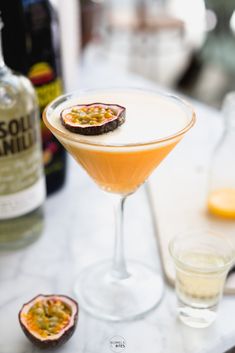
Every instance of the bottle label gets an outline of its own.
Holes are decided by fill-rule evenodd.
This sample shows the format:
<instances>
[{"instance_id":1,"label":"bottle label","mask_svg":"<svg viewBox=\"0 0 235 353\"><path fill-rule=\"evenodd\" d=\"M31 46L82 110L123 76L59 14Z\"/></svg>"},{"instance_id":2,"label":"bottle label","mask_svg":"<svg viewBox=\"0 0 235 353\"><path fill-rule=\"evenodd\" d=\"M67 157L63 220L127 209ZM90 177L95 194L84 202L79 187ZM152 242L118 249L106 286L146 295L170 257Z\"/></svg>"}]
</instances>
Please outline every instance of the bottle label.
<instances>
[{"instance_id":1,"label":"bottle label","mask_svg":"<svg viewBox=\"0 0 235 353\"><path fill-rule=\"evenodd\" d=\"M30 114L16 118L0 118L0 219L6 219L21 216L31 211L40 206L45 198L45 189L42 165L42 159L39 124L37 111L32 111Z\"/></svg>"},{"instance_id":2,"label":"bottle label","mask_svg":"<svg viewBox=\"0 0 235 353\"><path fill-rule=\"evenodd\" d=\"M55 70L52 65L48 62L39 62L32 65L28 73L28 76L33 84L37 95L41 113L47 104L48 104L57 97L62 94L62 83ZM50 193L50 189L51 181L49 180L55 179L59 180L63 171L65 167L64 156L64 150L62 146L59 142L53 135L46 127L41 119L41 128L43 144L43 158L48 190ZM53 184L56 185L56 181L53 180Z\"/></svg>"},{"instance_id":3,"label":"bottle label","mask_svg":"<svg viewBox=\"0 0 235 353\"><path fill-rule=\"evenodd\" d=\"M41 110L50 102L57 97L62 93L62 88L61 90L62 85L61 84L61 80L58 78L53 81L49 83L47 83L41 86L35 86L35 89L38 96L39 104Z\"/></svg>"},{"instance_id":4,"label":"bottle label","mask_svg":"<svg viewBox=\"0 0 235 353\"><path fill-rule=\"evenodd\" d=\"M27 189L10 195L0 196L0 220L18 217L26 214L39 207L44 202L45 198L45 184L44 177L40 177L40 178L37 182Z\"/></svg>"},{"instance_id":5,"label":"bottle label","mask_svg":"<svg viewBox=\"0 0 235 353\"><path fill-rule=\"evenodd\" d=\"M33 65L28 72L28 76L33 84L37 94L39 103L40 110L42 111L48 103L49 103L55 98L62 94L62 84L60 78L57 77L55 72L53 68L49 63L45 62L40 62Z\"/></svg>"}]
</instances>

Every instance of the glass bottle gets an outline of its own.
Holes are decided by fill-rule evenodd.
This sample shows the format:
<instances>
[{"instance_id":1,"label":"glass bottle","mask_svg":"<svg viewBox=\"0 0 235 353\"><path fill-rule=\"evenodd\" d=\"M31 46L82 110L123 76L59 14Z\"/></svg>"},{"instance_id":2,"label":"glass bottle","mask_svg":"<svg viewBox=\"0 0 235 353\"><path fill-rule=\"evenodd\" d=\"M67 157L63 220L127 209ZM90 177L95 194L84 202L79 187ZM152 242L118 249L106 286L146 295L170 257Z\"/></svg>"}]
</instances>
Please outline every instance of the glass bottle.
<instances>
[{"instance_id":1,"label":"glass bottle","mask_svg":"<svg viewBox=\"0 0 235 353\"><path fill-rule=\"evenodd\" d=\"M37 239L41 233L43 228L43 205L45 198L45 181L43 169L40 126L40 121L36 96L31 82L25 77L15 73L5 65L2 54L1 35L0 36L0 249L10 249L19 247L30 243ZM0 28L2 28L2 23L0 20Z\"/></svg>"},{"instance_id":2,"label":"glass bottle","mask_svg":"<svg viewBox=\"0 0 235 353\"><path fill-rule=\"evenodd\" d=\"M227 94L224 100L222 111L224 118L224 130L221 138L216 146L212 157L210 175L209 180L208 209L211 214L227 219L235 219L235 91Z\"/></svg>"},{"instance_id":3,"label":"glass bottle","mask_svg":"<svg viewBox=\"0 0 235 353\"><path fill-rule=\"evenodd\" d=\"M0 7L1 15L4 23L3 36L3 49L5 62L11 69L21 73L29 78L33 85L37 95L41 115L45 107L49 102L61 94L63 90L62 78L61 55L60 21L58 15L58 8L52 5L50 0L0 0ZM64 186L66 179L66 153L63 147L45 127L41 119L41 129L43 148L43 157L47 191L48 195L59 190Z\"/></svg>"},{"instance_id":4,"label":"glass bottle","mask_svg":"<svg viewBox=\"0 0 235 353\"><path fill-rule=\"evenodd\" d=\"M57 12L49 0L21 0L23 6L26 31L27 54L27 58L29 66L27 74L33 85L36 91L41 115L47 104L63 92L61 64L60 35L59 21ZM41 127L43 146L43 156L46 179L47 195L51 194L56 191L60 190L64 185L66 177L66 153L64 148L48 130L41 120Z\"/></svg>"}]
</instances>

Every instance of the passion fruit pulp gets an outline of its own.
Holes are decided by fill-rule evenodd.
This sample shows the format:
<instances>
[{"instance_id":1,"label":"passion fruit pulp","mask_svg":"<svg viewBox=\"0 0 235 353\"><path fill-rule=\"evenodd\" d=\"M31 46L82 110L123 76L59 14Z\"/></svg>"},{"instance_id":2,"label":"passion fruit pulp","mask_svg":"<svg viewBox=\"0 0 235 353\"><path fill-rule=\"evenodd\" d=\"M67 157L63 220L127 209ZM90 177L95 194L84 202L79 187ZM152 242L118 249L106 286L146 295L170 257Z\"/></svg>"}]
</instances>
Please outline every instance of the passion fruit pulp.
<instances>
[{"instance_id":1,"label":"passion fruit pulp","mask_svg":"<svg viewBox=\"0 0 235 353\"><path fill-rule=\"evenodd\" d=\"M31 342L40 348L52 348L60 346L66 342L73 334L76 328L78 317L78 305L76 301L69 297L64 295L42 295L40 294L28 302L23 305L19 313L19 321L24 333L28 337Z\"/></svg>"},{"instance_id":2,"label":"passion fruit pulp","mask_svg":"<svg viewBox=\"0 0 235 353\"><path fill-rule=\"evenodd\" d=\"M84 105L76 105L62 110L61 115L61 121L65 128L72 132L84 135L98 135L112 131L124 123L125 119L125 108L119 105L113 104L95 103Z\"/></svg>"}]
</instances>

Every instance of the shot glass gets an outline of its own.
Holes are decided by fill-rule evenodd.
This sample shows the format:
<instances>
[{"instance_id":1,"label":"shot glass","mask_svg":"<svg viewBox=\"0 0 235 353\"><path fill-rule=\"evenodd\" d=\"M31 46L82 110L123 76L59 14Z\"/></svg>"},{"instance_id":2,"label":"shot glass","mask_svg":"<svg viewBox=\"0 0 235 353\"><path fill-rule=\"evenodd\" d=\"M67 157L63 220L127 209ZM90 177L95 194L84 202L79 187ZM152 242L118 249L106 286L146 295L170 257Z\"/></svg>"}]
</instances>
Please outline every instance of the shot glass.
<instances>
[{"instance_id":1,"label":"shot glass","mask_svg":"<svg viewBox=\"0 0 235 353\"><path fill-rule=\"evenodd\" d=\"M169 250L175 264L176 276L175 286L178 300L178 315L182 322L189 326L194 327L201 328L209 326L215 319L217 314L218 306L222 296L226 277L229 270L234 262L234 249L231 242L228 238L209 231L198 231L173 238L169 244Z\"/></svg>"}]
</instances>

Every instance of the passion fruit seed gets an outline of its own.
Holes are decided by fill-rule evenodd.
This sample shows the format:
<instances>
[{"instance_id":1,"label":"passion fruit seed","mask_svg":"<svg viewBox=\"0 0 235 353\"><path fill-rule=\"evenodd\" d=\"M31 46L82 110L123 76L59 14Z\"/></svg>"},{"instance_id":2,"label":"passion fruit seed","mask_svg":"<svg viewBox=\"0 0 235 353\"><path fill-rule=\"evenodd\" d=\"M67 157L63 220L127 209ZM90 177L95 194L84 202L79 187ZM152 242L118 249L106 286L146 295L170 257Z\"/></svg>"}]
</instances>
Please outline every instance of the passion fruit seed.
<instances>
[{"instance_id":1,"label":"passion fruit seed","mask_svg":"<svg viewBox=\"0 0 235 353\"><path fill-rule=\"evenodd\" d=\"M111 119L115 117L115 112L108 108L109 107L104 108L101 106L92 106L94 107L89 107L84 110L84 108L79 109L77 108L72 108L71 112L72 116L72 122L74 123L78 123L82 125L87 125L85 124L93 125L97 123L101 123L108 119Z\"/></svg>"},{"instance_id":2,"label":"passion fruit seed","mask_svg":"<svg viewBox=\"0 0 235 353\"><path fill-rule=\"evenodd\" d=\"M70 320L71 314L71 309L65 304L58 300L54 301L45 299L43 301L35 303L30 309L26 317L26 322L27 320L28 327L35 331L44 337L50 336L52 334L56 334L67 325Z\"/></svg>"},{"instance_id":3,"label":"passion fruit seed","mask_svg":"<svg viewBox=\"0 0 235 353\"><path fill-rule=\"evenodd\" d=\"M85 105L79 105L64 109L61 113L61 120L63 125L70 131L86 135L96 135L104 133L111 131L115 129L122 124L125 120L125 108L118 105L110 104L96 103Z\"/></svg>"}]
</instances>

